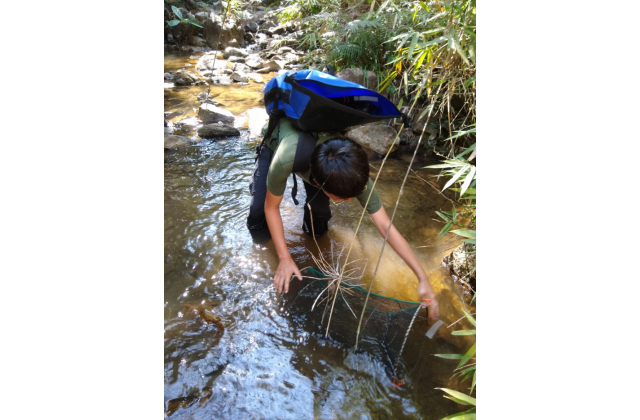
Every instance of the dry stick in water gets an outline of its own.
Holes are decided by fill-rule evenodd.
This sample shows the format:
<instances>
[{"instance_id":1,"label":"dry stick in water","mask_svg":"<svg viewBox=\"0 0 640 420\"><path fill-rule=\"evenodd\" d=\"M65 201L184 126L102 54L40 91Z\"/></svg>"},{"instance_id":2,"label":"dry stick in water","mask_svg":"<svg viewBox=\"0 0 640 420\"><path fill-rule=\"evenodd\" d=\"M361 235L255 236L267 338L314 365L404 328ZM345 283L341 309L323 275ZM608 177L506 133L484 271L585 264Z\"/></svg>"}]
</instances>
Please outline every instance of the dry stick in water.
<instances>
[{"instance_id":1,"label":"dry stick in water","mask_svg":"<svg viewBox=\"0 0 640 420\"><path fill-rule=\"evenodd\" d=\"M372 278L362 311L357 331L355 349L357 349L361 325L364 314L375 278L387 241L390 230L399 202L400 198L402 195L404 186L407 179L422 139L433 110L433 106L430 110L424 125L423 131L420 137L402 184L400 190L387 230L376 266L373 273ZM436 95L438 95L441 85L440 85ZM416 100L417 98L419 95L416 96Z\"/></svg>"}]
</instances>

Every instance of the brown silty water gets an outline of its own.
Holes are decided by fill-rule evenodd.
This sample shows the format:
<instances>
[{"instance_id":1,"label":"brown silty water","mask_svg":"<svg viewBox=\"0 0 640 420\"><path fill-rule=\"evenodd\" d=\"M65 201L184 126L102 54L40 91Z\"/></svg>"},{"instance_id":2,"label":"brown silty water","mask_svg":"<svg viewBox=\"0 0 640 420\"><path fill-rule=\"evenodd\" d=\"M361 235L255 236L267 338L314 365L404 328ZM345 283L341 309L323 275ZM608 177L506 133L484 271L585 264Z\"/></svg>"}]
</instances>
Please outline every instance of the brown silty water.
<instances>
[{"instance_id":1,"label":"brown silty water","mask_svg":"<svg viewBox=\"0 0 640 420\"><path fill-rule=\"evenodd\" d=\"M414 249L439 298L441 318L446 323L432 340L425 337L426 322L415 322L402 357L413 362L405 370L405 385L393 387L390 362L375 354L354 351L352 347L325 335L326 320L321 324L321 314L294 297L307 280L292 286L288 296L278 296L271 284L278 262L272 240L255 241L244 226L249 200L248 186L254 161L257 132L267 114L253 109L262 107L262 85L277 74L271 73L260 83L211 88L212 98L238 117L236 124L241 130L241 136L202 141L177 150L165 150L165 415L171 418L394 419L415 418L438 419L466 408L442 397L436 386L468 391L470 380L460 383L458 378L450 378L458 362L432 356L439 353L464 353L475 341L475 337L451 336L453 330L474 328L465 320L446 328L462 316L462 306L474 313L466 293L442 265L442 259L460 243L449 237L436 241L443 224L436 220L435 210L450 210L451 204L440 192L443 182L435 178L437 171L422 168L434 162L421 150L401 196L394 224ZM417 301L417 278L402 260L387 245L371 292L402 300ZM176 87L165 84L165 117L172 124L176 133L196 138L197 93L208 91L206 86ZM315 242L301 231L303 209L292 202L289 185L282 203L281 211L288 247L299 268L314 265L310 254L319 255ZM325 256L351 242L363 208L355 201L333 207L329 232L317 241ZM349 259L366 268L362 281L367 289L384 240L367 216L363 218ZM389 216L392 212L413 151L405 151L385 163L376 187ZM202 53L165 53L165 71L192 69ZM375 157L370 160L373 179L383 161ZM351 313L334 313L332 323L339 323ZM304 203L304 189L300 189L298 199Z\"/></svg>"}]
</instances>

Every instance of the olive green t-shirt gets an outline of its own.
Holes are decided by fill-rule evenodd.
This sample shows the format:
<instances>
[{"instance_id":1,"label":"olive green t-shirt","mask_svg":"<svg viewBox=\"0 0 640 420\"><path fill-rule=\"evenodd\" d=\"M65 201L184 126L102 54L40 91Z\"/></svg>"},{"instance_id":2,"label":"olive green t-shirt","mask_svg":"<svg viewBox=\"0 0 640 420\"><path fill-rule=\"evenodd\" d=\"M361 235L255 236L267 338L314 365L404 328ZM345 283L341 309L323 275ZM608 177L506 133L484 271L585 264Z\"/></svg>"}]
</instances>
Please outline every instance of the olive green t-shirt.
<instances>
[{"instance_id":1,"label":"olive green t-shirt","mask_svg":"<svg viewBox=\"0 0 640 420\"><path fill-rule=\"evenodd\" d=\"M265 140L265 145L271 149L274 153L267 177L267 188L274 196L281 196L285 193L287 179L292 172L299 135L299 131L285 118L280 118L278 127L275 128L270 138ZM374 188L367 206L367 213L372 214L377 212L382 206L378 193ZM372 190L373 186L373 181L369 178L365 191L356 197L360 204L364 207L367 201L369 194ZM333 132L319 132L316 146L335 137L341 137L339 133ZM303 173L296 173L308 183L313 184L310 180L310 169ZM262 128L262 135L266 134L268 123Z\"/></svg>"}]
</instances>

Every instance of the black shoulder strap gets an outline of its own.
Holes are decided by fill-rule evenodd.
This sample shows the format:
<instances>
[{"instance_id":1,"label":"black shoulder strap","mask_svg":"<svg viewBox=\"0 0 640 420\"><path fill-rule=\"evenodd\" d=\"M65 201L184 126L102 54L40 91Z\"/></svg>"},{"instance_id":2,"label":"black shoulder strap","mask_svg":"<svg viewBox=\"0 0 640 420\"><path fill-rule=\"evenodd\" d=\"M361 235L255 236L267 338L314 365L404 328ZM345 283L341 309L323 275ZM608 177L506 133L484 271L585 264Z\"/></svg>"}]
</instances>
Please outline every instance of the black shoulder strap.
<instances>
[{"instance_id":1,"label":"black shoulder strap","mask_svg":"<svg viewBox=\"0 0 640 420\"><path fill-rule=\"evenodd\" d=\"M309 170L311 156L316 146L318 135L316 132L306 132L302 131L299 135L292 171L294 184L291 195L295 205L300 204L296 198L297 194L297 182L295 173L303 173Z\"/></svg>"}]
</instances>

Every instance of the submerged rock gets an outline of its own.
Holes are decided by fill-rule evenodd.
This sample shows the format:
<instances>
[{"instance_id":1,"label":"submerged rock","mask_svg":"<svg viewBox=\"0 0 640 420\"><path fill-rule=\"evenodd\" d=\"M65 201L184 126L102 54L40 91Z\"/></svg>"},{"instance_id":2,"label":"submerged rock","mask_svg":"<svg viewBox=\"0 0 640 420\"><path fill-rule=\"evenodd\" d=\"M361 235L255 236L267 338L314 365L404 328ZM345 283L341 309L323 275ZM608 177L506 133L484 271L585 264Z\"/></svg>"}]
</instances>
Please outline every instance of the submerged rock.
<instances>
[{"instance_id":1,"label":"submerged rock","mask_svg":"<svg viewBox=\"0 0 640 420\"><path fill-rule=\"evenodd\" d=\"M393 142L397 133L392 127L376 123L374 123L355 127L346 132L345 136L359 144L372 150L381 155L386 155L389 147ZM398 149L398 143L396 142L391 152L392 153Z\"/></svg>"},{"instance_id":2,"label":"submerged rock","mask_svg":"<svg viewBox=\"0 0 640 420\"><path fill-rule=\"evenodd\" d=\"M218 107L209 103L205 103L200 106L198 113L198 117L206 124L209 124L217 122L229 123L233 123L235 118L231 112L227 110Z\"/></svg>"},{"instance_id":3,"label":"submerged rock","mask_svg":"<svg viewBox=\"0 0 640 420\"><path fill-rule=\"evenodd\" d=\"M198 135L203 138L211 138L223 136L236 136L240 135L239 130L233 127L227 125L221 124L208 124L200 127L197 131Z\"/></svg>"},{"instance_id":4,"label":"submerged rock","mask_svg":"<svg viewBox=\"0 0 640 420\"><path fill-rule=\"evenodd\" d=\"M173 149L186 146L192 144L189 138L184 136L169 134L164 134L164 149Z\"/></svg>"},{"instance_id":5,"label":"submerged rock","mask_svg":"<svg viewBox=\"0 0 640 420\"><path fill-rule=\"evenodd\" d=\"M237 72L233 72L230 76L231 79L238 82L242 82L244 83L248 82L249 79L248 78L243 72L241 72L235 71Z\"/></svg>"}]
</instances>

